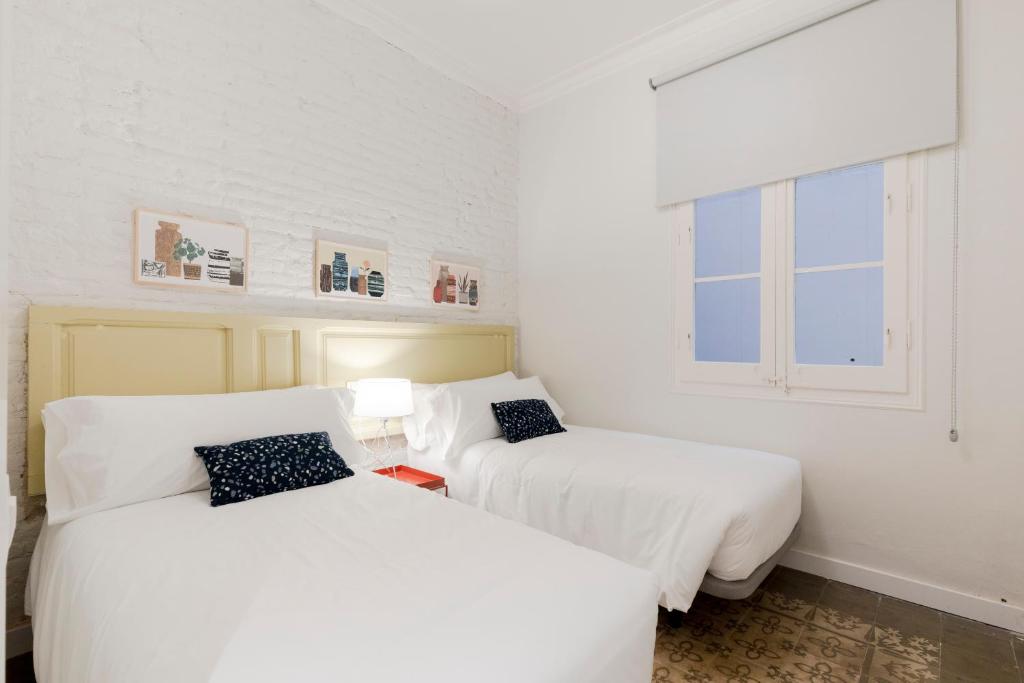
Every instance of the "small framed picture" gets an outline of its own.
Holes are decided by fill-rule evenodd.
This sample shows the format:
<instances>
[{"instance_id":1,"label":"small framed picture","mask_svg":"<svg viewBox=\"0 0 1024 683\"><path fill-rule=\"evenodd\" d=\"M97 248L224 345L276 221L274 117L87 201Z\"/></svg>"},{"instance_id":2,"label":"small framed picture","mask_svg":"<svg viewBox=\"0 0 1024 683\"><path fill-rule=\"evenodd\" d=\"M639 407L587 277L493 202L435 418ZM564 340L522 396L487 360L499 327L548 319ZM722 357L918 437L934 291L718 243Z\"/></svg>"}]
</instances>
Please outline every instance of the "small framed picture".
<instances>
[{"instance_id":1,"label":"small framed picture","mask_svg":"<svg viewBox=\"0 0 1024 683\"><path fill-rule=\"evenodd\" d=\"M389 291L388 268L388 253L384 250L343 244L325 240L317 240L314 262L314 290L317 296L368 301L387 301Z\"/></svg>"},{"instance_id":2,"label":"small framed picture","mask_svg":"<svg viewBox=\"0 0 1024 683\"><path fill-rule=\"evenodd\" d=\"M235 292L247 292L249 267L249 252L248 232L244 226L200 219L185 215L162 213L145 209L137 209L134 216L133 235L133 280L136 284Z\"/></svg>"},{"instance_id":3,"label":"small framed picture","mask_svg":"<svg viewBox=\"0 0 1024 683\"><path fill-rule=\"evenodd\" d=\"M481 272L479 267L455 263L450 261L436 259L432 259L430 266L431 275L430 280L432 301L436 305L471 310L479 310L481 303L480 285L481 281Z\"/></svg>"}]
</instances>

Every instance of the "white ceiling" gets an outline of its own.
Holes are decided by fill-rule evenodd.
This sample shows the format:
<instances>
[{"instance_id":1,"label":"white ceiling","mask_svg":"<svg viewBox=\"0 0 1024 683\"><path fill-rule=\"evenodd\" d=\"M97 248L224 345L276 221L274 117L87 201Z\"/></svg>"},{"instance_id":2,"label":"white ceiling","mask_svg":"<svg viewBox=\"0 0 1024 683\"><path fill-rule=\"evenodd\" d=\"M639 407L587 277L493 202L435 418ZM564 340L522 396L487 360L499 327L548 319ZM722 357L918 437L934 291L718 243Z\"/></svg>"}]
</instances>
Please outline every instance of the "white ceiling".
<instances>
[{"instance_id":1,"label":"white ceiling","mask_svg":"<svg viewBox=\"0 0 1024 683\"><path fill-rule=\"evenodd\" d=\"M550 79L697 10L723 4L724 0L319 0L373 30L402 49L511 106Z\"/></svg>"}]
</instances>

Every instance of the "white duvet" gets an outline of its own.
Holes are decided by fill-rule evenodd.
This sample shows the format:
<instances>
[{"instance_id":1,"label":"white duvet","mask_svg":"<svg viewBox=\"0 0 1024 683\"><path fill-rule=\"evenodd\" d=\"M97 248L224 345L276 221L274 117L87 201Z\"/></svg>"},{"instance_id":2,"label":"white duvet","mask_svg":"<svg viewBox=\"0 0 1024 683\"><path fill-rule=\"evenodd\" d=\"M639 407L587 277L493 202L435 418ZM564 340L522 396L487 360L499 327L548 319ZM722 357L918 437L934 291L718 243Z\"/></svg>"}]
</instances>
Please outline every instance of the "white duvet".
<instances>
[{"instance_id":1,"label":"white duvet","mask_svg":"<svg viewBox=\"0 0 1024 683\"><path fill-rule=\"evenodd\" d=\"M429 492L362 471L340 482L211 509L206 490L101 512L45 530L34 557L30 581L37 677L40 683L102 682L107 683L318 681L409 681L622 682L650 680L657 613L657 587L650 573Z\"/></svg>"},{"instance_id":2,"label":"white duvet","mask_svg":"<svg viewBox=\"0 0 1024 683\"><path fill-rule=\"evenodd\" d=\"M726 580L742 580L777 551L795 527L801 512L801 469L797 460L769 453L630 433L566 425L567 432L510 444L503 438L480 441L445 462L411 453L411 465L446 475L452 497L655 572L661 588L660 603L671 609L688 610L706 572Z\"/></svg>"}]
</instances>

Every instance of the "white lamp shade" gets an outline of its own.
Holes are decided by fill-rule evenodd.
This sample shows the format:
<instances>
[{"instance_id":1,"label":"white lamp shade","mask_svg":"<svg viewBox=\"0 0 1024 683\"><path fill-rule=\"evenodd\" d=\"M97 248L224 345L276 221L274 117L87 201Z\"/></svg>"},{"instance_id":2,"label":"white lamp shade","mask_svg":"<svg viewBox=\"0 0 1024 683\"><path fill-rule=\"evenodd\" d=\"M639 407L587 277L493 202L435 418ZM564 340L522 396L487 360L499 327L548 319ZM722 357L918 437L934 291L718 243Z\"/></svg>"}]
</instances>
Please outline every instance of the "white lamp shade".
<instances>
[{"instance_id":1,"label":"white lamp shade","mask_svg":"<svg viewBox=\"0 0 1024 683\"><path fill-rule=\"evenodd\" d=\"M393 378L376 378L360 380L356 386L353 414L359 417L366 417L385 418L406 416L413 414L413 403L411 382L407 379Z\"/></svg>"}]
</instances>

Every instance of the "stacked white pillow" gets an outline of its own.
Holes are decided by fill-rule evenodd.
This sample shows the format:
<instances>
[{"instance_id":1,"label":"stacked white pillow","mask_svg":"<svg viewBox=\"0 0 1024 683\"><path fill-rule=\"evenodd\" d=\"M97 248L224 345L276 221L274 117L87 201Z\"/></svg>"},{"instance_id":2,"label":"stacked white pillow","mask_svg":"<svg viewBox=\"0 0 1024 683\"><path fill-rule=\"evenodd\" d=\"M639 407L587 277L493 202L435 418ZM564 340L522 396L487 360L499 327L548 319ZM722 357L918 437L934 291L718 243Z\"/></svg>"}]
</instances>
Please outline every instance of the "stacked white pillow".
<instances>
[{"instance_id":1,"label":"stacked white pillow","mask_svg":"<svg viewBox=\"0 0 1024 683\"><path fill-rule=\"evenodd\" d=\"M501 429L493 415L491 403L525 399L545 400L560 421L565 413L537 377L518 379L511 371L501 375L446 384L414 386L414 415L403 420L403 427L411 448L433 457L443 459L454 458L472 444L501 436Z\"/></svg>"},{"instance_id":2,"label":"stacked white pillow","mask_svg":"<svg viewBox=\"0 0 1024 683\"><path fill-rule=\"evenodd\" d=\"M414 383L412 387L414 411L412 415L403 418L403 432L411 449L423 452L435 452L438 445L442 443L444 435L439 429L440 421L436 412L435 398L439 392L447 387L472 384L476 386L505 383L518 380L513 372L509 371L501 374L462 382L428 384Z\"/></svg>"},{"instance_id":3,"label":"stacked white pillow","mask_svg":"<svg viewBox=\"0 0 1024 683\"><path fill-rule=\"evenodd\" d=\"M340 395L333 389L300 388L284 390L184 396L103 397L75 397L52 402L44 407L43 418L46 429L45 455L48 523L58 524L99 511L210 487L204 464L192 451L195 446L225 444L248 439L295 433L328 431L335 450L352 466L363 461L365 450L354 438L345 419Z\"/></svg>"}]
</instances>

